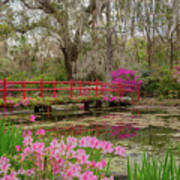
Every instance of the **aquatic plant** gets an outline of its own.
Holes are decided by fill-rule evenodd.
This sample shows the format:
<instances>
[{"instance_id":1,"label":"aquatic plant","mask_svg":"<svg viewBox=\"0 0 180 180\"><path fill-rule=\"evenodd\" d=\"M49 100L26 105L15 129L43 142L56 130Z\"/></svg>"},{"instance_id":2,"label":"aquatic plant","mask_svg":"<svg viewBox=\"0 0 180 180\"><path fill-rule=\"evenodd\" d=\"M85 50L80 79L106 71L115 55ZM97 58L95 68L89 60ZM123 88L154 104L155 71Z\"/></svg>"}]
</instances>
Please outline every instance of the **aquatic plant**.
<instances>
[{"instance_id":1,"label":"aquatic plant","mask_svg":"<svg viewBox=\"0 0 180 180\"><path fill-rule=\"evenodd\" d=\"M166 154L164 160L161 161L153 156L150 156L150 153L144 154L141 167L140 165L138 165L135 161L133 167L132 166L128 157L128 179L131 180L174 180L180 180L180 166L179 162L176 161L174 156L173 149L167 149ZM179 160L180 158L180 152L179 154ZM180 147L179 145L179 149L180 151Z\"/></svg>"},{"instance_id":2,"label":"aquatic plant","mask_svg":"<svg viewBox=\"0 0 180 180\"><path fill-rule=\"evenodd\" d=\"M74 137L70 136L66 137L61 137L61 139L50 139L44 136L46 132L42 129L37 131L38 136L35 139L32 135L31 131L23 131L23 145L20 146L16 144L17 151L15 156L9 156L9 158L4 155L0 157L0 175L1 179L9 179L13 180L22 179L60 179L69 180L73 179L88 180L96 180L100 179L105 180L113 180L113 177L109 175L109 163L103 158L105 154L112 154L120 156L125 158L125 149L120 146L114 147L112 143L110 142L98 140L96 137L91 137L89 136L78 139Z\"/></svg>"}]
</instances>

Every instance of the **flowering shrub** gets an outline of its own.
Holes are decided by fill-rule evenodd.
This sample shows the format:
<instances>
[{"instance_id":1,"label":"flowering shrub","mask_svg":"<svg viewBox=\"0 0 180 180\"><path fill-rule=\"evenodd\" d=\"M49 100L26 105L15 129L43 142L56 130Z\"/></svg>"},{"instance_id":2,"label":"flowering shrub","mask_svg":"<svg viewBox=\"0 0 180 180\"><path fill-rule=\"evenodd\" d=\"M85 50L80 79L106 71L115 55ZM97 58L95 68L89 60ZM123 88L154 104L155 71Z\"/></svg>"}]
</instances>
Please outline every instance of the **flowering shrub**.
<instances>
[{"instance_id":1,"label":"flowering shrub","mask_svg":"<svg viewBox=\"0 0 180 180\"><path fill-rule=\"evenodd\" d=\"M122 97L110 95L105 95L107 96L102 96L103 100L103 101L113 103L117 103L115 104L122 103L128 103L126 104L130 103L131 99L130 97Z\"/></svg>"},{"instance_id":2,"label":"flowering shrub","mask_svg":"<svg viewBox=\"0 0 180 180\"><path fill-rule=\"evenodd\" d=\"M117 96L107 95L105 96L103 96L103 101L108 102L119 102L123 99Z\"/></svg>"},{"instance_id":3,"label":"flowering shrub","mask_svg":"<svg viewBox=\"0 0 180 180\"><path fill-rule=\"evenodd\" d=\"M106 177L108 163L101 156L107 154L112 154L120 156L125 158L125 149L120 146L114 147L111 142L103 141L98 140L96 137L91 137L89 136L78 139L74 137L63 137L59 140L55 139L50 140L44 137L45 131L42 129L37 131L37 135L36 140L32 138L31 131L23 132L23 146L16 145L17 153L14 157L8 158L4 156L0 156L0 180L14 180L23 179L28 177L28 179L52 179L77 180L75 179L84 180L96 180L100 179L105 180L113 180L113 177Z\"/></svg>"},{"instance_id":4,"label":"flowering shrub","mask_svg":"<svg viewBox=\"0 0 180 180\"><path fill-rule=\"evenodd\" d=\"M127 86L123 87L127 90L131 90L137 87L137 86L142 84L142 80L140 80L139 81L138 76L134 75L136 74L136 71L125 69L119 69L115 71L114 70L111 74L112 78L112 83L121 83Z\"/></svg>"},{"instance_id":5,"label":"flowering shrub","mask_svg":"<svg viewBox=\"0 0 180 180\"><path fill-rule=\"evenodd\" d=\"M28 98L20 100L19 102L14 102L14 107L19 107L20 106L25 107L29 105L32 99L33 101L33 98L32 97L28 97ZM12 102L13 104L13 101Z\"/></svg>"},{"instance_id":6,"label":"flowering shrub","mask_svg":"<svg viewBox=\"0 0 180 180\"><path fill-rule=\"evenodd\" d=\"M180 83L180 66L175 66L175 70L173 74L173 78L176 79L177 82Z\"/></svg>"}]
</instances>

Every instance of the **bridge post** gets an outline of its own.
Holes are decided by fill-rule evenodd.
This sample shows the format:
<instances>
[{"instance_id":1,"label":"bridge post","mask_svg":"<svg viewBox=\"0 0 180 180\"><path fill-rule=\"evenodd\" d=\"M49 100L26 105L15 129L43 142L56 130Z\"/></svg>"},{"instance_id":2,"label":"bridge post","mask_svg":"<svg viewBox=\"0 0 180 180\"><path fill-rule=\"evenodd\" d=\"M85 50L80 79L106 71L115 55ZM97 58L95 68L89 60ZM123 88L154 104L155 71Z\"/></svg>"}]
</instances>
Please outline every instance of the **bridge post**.
<instances>
[{"instance_id":1,"label":"bridge post","mask_svg":"<svg viewBox=\"0 0 180 180\"><path fill-rule=\"evenodd\" d=\"M57 81L53 80L53 97L56 98L56 82Z\"/></svg>"},{"instance_id":2,"label":"bridge post","mask_svg":"<svg viewBox=\"0 0 180 180\"><path fill-rule=\"evenodd\" d=\"M138 83L137 88L137 101L141 100L140 99L140 85Z\"/></svg>"},{"instance_id":3,"label":"bridge post","mask_svg":"<svg viewBox=\"0 0 180 180\"><path fill-rule=\"evenodd\" d=\"M24 81L22 82L23 90L23 98L26 99L26 85Z\"/></svg>"},{"instance_id":4,"label":"bridge post","mask_svg":"<svg viewBox=\"0 0 180 180\"><path fill-rule=\"evenodd\" d=\"M104 95L104 83L102 83L101 86L101 95Z\"/></svg>"},{"instance_id":5,"label":"bridge post","mask_svg":"<svg viewBox=\"0 0 180 180\"><path fill-rule=\"evenodd\" d=\"M43 80L41 78L40 83L40 97L43 98Z\"/></svg>"},{"instance_id":6,"label":"bridge post","mask_svg":"<svg viewBox=\"0 0 180 180\"><path fill-rule=\"evenodd\" d=\"M74 97L73 96L73 80L71 80L70 83L70 98Z\"/></svg>"},{"instance_id":7,"label":"bridge post","mask_svg":"<svg viewBox=\"0 0 180 180\"><path fill-rule=\"evenodd\" d=\"M82 83L80 79L79 84L79 95L82 96Z\"/></svg>"},{"instance_id":8,"label":"bridge post","mask_svg":"<svg viewBox=\"0 0 180 180\"><path fill-rule=\"evenodd\" d=\"M122 84L118 83L118 94L120 98L121 96L121 85Z\"/></svg>"},{"instance_id":9,"label":"bridge post","mask_svg":"<svg viewBox=\"0 0 180 180\"><path fill-rule=\"evenodd\" d=\"M98 96L98 80L96 80L96 96Z\"/></svg>"},{"instance_id":10,"label":"bridge post","mask_svg":"<svg viewBox=\"0 0 180 180\"><path fill-rule=\"evenodd\" d=\"M6 102L7 92L7 83L6 78L4 78L4 82L3 83L4 87L3 92L3 101Z\"/></svg>"},{"instance_id":11,"label":"bridge post","mask_svg":"<svg viewBox=\"0 0 180 180\"><path fill-rule=\"evenodd\" d=\"M85 111L89 111L89 104L90 102L85 101L84 104L84 109Z\"/></svg>"},{"instance_id":12,"label":"bridge post","mask_svg":"<svg viewBox=\"0 0 180 180\"><path fill-rule=\"evenodd\" d=\"M121 95L123 98L125 90L124 88L124 85L122 83L121 88Z\"/></svg>"}]
</instances>

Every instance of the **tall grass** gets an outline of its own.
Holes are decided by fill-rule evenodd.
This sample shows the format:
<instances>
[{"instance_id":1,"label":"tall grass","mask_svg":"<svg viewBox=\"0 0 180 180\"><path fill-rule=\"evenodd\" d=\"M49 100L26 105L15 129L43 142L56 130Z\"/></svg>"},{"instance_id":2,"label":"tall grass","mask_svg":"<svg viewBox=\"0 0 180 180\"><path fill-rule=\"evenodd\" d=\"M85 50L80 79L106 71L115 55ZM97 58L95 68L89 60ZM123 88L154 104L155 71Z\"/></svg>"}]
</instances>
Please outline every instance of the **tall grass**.
<instances>
[{"instance_id":1,"label":"tall grass","mask_svg":"<svg viewBox=\"0 0 180 180\"><path fill-rule=\"evenodd\" d=\"M148 154L144 154L141 167L140 165L138 165L134 160L134 164L133 168L132 168L129 157L128 160L128 164L127 168L128 172L128 180L180 180L180 163L175 160L175 156L172 149L167 149L164 159L160 160L156 158L153 155L152 157ZM178 161L180 161L180 146L179 144L178 151Z\"/></svg>"},{"instance_id":2,"label":"tall grass","mask_svg":"<svg viewBox=\"0 0 180 180\"><path fill-rule=\"evenodd\" d=\"M17 128L13 125L4 121L0 121L0 156L5 155L12 155L16 154L16 145L18 145L22 146L22 140L23 142L22 134L22 130L19 128Z\"/></svg>"}]
</instances>

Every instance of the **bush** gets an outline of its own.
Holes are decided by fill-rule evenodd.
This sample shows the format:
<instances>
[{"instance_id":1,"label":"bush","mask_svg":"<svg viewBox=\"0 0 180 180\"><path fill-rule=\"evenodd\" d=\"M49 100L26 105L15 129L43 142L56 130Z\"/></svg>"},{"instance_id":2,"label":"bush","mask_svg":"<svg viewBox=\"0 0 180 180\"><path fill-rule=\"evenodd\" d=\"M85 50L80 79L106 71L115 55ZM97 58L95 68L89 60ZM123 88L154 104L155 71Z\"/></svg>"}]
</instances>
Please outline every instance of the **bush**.
<instances>
[{"instance_id":1,"label":"bush","mask_svg":"<svg viewBox=\"0 0 180 180\"><path fill-rule=\"evenodd\" d=\"M173 79L173 71L171 71L167 69L159 69L155 72L151 71L142 75L143 81L144 82L141 88L141 95L144 96L155 97L153 96L160 97L160 99L165 98L176 98L180 97L179 88L180 90L180 85L174 77Z\"/></svg>"}]
</instances>

